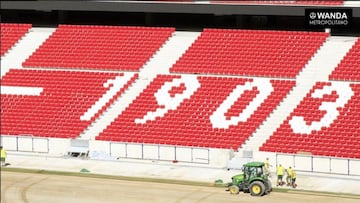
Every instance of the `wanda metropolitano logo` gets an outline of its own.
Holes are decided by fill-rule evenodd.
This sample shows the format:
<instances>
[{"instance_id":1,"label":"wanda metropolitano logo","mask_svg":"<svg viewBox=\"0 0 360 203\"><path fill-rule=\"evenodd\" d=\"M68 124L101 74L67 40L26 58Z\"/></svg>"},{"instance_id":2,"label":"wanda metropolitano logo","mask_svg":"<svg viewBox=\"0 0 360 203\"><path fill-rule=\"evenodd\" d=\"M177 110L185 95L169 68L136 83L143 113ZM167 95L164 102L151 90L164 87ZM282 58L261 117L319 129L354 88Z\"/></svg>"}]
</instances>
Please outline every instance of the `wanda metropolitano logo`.
<instances>
[{"instance_id":1,"label":"wanda metropolitano logo","mask_svg":"<svg viewBox=\"0 0 360 203\"><path fill-rule=\"evenodd\" d=\"M352 24L352 9L306 9L305 12L305 24L310 27L315 28L351 28Z\"/></svg>"}]
</instances>

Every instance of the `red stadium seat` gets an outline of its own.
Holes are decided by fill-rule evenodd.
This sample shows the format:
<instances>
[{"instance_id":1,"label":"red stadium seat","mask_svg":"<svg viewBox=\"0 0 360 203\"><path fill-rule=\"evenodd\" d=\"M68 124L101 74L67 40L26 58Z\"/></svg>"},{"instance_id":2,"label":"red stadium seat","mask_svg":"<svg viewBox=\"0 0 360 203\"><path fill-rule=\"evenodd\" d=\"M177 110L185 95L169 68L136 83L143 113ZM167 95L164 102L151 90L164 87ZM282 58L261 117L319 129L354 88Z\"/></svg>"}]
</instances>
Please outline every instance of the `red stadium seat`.
<instances>
[{"instance_id":1,"label":"red stadium seat","mask_svg":"<svg viewBox=\"0 0 360 203\"><path fill-rule=\"evenodd\" d=\"M24 67L51 68L75 68L88 69L111 70L127 70L138 71L172 34L176 30L173 28L158 28L115 26L91 26L69 25L59 25L56 30L45 43L40 46L38 50L27 59L23 64Z\"/></svg>"},{"instance_id":2,"label":"red stadium seat","mask_svg":"<svg viewBox=\"0 0 360 203\"><path fill-rule=\"evenodd\" d=\"M1 92L1 119L2 123L0 132L4 135L29 135L47 137L70 138L74 138L80 135L99 114L110 105L113 100L111 99L103 105L101 109L97 109L97 112L82 119L83 116L92 106L98 100L104 95L109 88L106 88L102 85L109 80L118 77L122 77L125 73L110 73L88 72L71 71L25 70L11 69L1 80L2 87L25 87L42 88L40 95L24 95L20 92L16 93L11 93ZM125 90L120 88L113 98L117 97ZM137 76L135 73L127 85L131 84Z\"/></svg>"},{"instance_id":3,"label":"red stadium seat","mask_svg":"<svg viewBox=\"0 0 360 203\"><path fill-rule=\"evenodd\" d=\"M354 158L360 158L360 135L359 130L360 122L360 108L356 108L360 101L360 85L356 83L341 82L331 83L318 82L295 110L274 133L270 138L260 149L263 151L272 151L272 147L276 147L279 152L290 153L296 153L300 151L310 152L314 155L343 157ZM332 94L324 94L324 88L329 88L333 89ZM283 145L285 142L293 144L291 146ZM301 119L308 121L303 123Z\"/></svg>"},{"instance_id":4,"label":"red stadium seat","mask_svg":"<svg viewBox=\"0 0 360 203\"><path fill-rule=\"evenodd\" d=\"M4 23L0 23L0 28L1 38L0 36L1 42L1 56L4 56L6 52L25 35L29 30L32 26L31 24L20 24Z\"/></svg>"},{"instance_id":5,"label":"red stadium seat","mask_svg":"<svg viewBox=\"0 0 360 203\"><path fill-rule=\"evenodd\" d=\"M268 77L281 77L294 78L301 70L324 42L328 35L327 33L296 32L251 30L232 30L210 29L205 29L197 40L179 60L173 66L170 71L176 73L202 73L207 74L257 76ZM293 46L296 42L297 46Z\"/></svg>"},{"instance_id":6,"label":"red stadium seat","mask_svg":"<svg viewBox=\"0 0 360 203\"><path fill-rule=\"evenodd\" d=\"M360 81L360 73L359 69L360 65L360 38L358 38L351 50L350 50L340 63L331 74L329 77L330 80L334 80L353 81Z\"/></svg>"},{"instance_id":7,"label":"red stadium seat","mask_svg":"<svg viewBox=\"0 0 360 203\"><path fill-rule=\"evenodd\" d=\"M112 140L127 142L127 137L121 137L113 132L127 131L132 132L132 136L138 136L145 143L168 144L205 147L236 149L248 138L263 121L294 85L294 81L274 80L263 80L269 87L274 89L260 106L255 106L256 110L246 121L239 121L232 124L227 124L229 119L236 119L258 94L259 90L254 86L254 90L245 91L223 114L220 114L219 118L213 117L222 120L226 124L221 127L216 127L210 118L219 107L235 88L243 85L247 82L251 83L254 79L197 76L193 76L189 79L178 75L159 75L123 113L106 129L95 139L104 140L104 137L111 137ZM198 81L200 86L196 90L173 109L168 109L167 105L162 103L162 97L157 97L155 93L169 84L174 85L170 89L175 91L166 91L163 99L169 99L173 101L168 103L175 103L176 97L190 91L197 82ZM159 115L150 119L152 113L151 112L158 110ZM176 80L184 81L180 86L175 85ZM167 109L164 114L160 113L162 109ZM144 115L150 115L149 119Z\"/></svg>"}]
</instances>

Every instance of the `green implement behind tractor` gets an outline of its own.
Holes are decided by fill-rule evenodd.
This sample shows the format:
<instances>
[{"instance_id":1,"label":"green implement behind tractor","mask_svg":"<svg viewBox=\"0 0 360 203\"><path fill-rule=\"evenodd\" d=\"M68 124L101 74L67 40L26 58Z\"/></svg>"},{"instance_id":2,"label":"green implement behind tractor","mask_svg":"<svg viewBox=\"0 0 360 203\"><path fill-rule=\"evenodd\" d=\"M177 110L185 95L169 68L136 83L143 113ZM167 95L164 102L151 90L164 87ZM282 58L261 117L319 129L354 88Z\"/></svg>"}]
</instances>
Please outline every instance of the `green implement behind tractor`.
<instances>
[{"instance_id":1,"label":"green implement behind tractor","mask_svg":"<svg viewBox=\"0 0 360 203\"><path fill-rule=\"evenodd\" d=\"M252 196L261 196L268 193L272 191L272 187L271 182L268 176L265 171L264 165L266 165L262 162L249 162L249 163L243 165L243 174L236 175L232 177L232 182L228 184L228 190L232 194L239 194L240 191L246 192L250 192Z\"/></svg>"}]
</instances>

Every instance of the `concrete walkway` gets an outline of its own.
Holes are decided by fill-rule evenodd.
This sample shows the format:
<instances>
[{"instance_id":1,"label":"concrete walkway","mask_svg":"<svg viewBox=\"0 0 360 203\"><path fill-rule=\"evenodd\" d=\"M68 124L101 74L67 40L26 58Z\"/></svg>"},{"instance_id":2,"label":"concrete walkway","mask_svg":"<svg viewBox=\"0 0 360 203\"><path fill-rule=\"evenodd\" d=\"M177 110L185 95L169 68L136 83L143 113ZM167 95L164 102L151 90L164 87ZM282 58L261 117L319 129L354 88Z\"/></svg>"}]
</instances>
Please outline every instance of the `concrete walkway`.
<instances>
[{"instance_id":1,"label":"concrete walkway","mask_svg":"<svg viewBox=\"0 0 360 203\"><path fill-rule=\"evenodd\" d=\"M52 157L41 154L9 152L7 160L11 165L7 166L8 169L15 168L69 172L74 172L89 171L90 174L95 174L132 177L135 178L148 178L173 180L182 181L193 181L211 185L217 180L221 179L225 183L230 182L232 176L242 172L239 170L231 170L214 168L210 168L205 165L192 166L181 163L162 162L158 161L130 160L101 160L85 159L69 157ZM346 176L312 173L304 173L298 172L297 182L298 186L297 190L303 190L321 192L327 192L360 195L360 177L356 176ZM272 178L273 187L277 181L273 173ZM283 188L287 188L285 185Z\"/></svg>"}]
</instances>

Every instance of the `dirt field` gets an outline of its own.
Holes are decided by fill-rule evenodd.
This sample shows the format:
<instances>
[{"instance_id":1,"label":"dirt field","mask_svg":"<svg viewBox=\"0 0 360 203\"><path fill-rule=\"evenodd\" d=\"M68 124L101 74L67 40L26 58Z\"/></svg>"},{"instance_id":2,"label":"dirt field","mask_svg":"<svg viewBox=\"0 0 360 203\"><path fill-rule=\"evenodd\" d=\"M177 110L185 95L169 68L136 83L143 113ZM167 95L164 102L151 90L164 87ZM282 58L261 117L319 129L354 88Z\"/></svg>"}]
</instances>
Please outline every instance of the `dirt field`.
<instances>
[{"instance_id":1,"label":"dirt field","mask_svg":"<svg viewBox=\"0 0 360 203\"><path fill-rule=\"evenodd\" d=\"M223 188L172 184L149 182L130 181L124 180L87 177L80 177L65 175L57 175L33 173L25 173L1 171L1 203L68 203L72 202L81 203L178 203L217 203L221 202L232 203L238 202L249 203L266 201L266 203L298 203L302 202L351 203L360 202L360 196L343 196L303 193L305 194L294 192L289 193L281 192L273 192L269 195L261 197L251 197L249 194L231 195Z\"/></svg>"}]
</instances>

